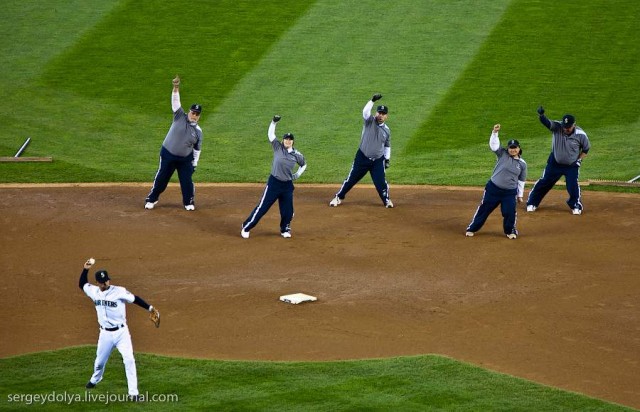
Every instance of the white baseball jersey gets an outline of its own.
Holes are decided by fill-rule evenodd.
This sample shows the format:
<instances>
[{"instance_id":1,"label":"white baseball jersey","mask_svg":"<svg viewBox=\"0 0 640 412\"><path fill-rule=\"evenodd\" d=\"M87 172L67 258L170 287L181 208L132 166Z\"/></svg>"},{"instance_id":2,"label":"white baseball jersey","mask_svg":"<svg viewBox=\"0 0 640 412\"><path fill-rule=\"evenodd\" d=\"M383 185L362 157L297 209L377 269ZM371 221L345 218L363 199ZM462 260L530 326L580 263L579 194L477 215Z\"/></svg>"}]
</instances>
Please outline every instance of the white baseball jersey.
<instances>
[{"instance_id":1,"label":"white baseball jersey","mask_svg":"<svg viewBox=\"0 0 640 412\"><path fill-rule=\"evenodd\" d=\"M83 286L83 290L86 294L94 303L99 323L102 328L109 328L120 327L126 324L126 303L133 303L135 299L134 295L123 287L111 285L106 291L102 292L98 286L87 283Z\"/></svg>"}]
</instances>

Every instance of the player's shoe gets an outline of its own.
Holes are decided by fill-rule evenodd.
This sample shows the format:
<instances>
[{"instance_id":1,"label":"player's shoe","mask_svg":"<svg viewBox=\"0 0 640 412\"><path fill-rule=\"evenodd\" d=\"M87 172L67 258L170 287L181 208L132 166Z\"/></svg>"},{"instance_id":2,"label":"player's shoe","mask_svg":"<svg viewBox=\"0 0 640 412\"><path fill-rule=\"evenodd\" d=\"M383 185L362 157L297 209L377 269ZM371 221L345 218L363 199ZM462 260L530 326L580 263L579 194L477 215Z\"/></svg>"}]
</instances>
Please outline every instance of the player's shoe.
<instances>
[{"instance_id":1,"label":"player's shoe","mask_svg":"<svg viewBox=\"0 0 640 412\"><path fill-rule=\"evenodd\" d=\"M573 208L575 209L572 209L572 214L575 215L581 215L582 213L582 209L577 208Z\"/></svg>"},{"instance_id":2,"label":"player's shoe","mask_svg":"<svg viewBox=\"0 0 640 412\"><path fill-rule=\"evenodd\" d=\"M509 239L516 239L518 235L518 231L515 229L513 229L511 233L505 235Z\"/></svg>"},{"instance_id":3,"label":"player's shoe","mask_svg":"<svg viewBox=\"0 0 640 412\"><path fill-rule=\"evenodd\" d=\"M193 211L195 210L195 206L192 204L188 205L186 205L184 206L185 210L189 211Z\"/></svg>"},{"instance_id":4,"label":"player's shoe","mask_svg":"<svg viewBox=\"0 0 640 412\"><path fill-rule=\"evenodd\" d=\"M281 235L284 238L291 238L292 236L290 232L282 232Z\"/></svg>"},{"instance_id":5,"label":"player's shoe","mask_svg":"<svg viewBox=\"0 0 640 412\"><path fill-rule=\"evenodd\" d=\"M389 199L387 199L385 203L385 207L388 208L393 208L394 206L393 202Z\"/></svg>"},{"instance_id":6,"label":"player's shoe","mask_svg":"<svg viewBox=\"0 0 640 412\"><path fill-rule=\"evenodd\" d=\"M139 395L128 395L128 400L131 402L139 402L140 400L140 399Z\"/></svg>"},{"instance_id":7,"label":"player's shoe","mask_svg":"<svg viewBox=\"0 0 640 412\"><path fill-rule=\"evenodd\" d=\"M333 207L336 207L342 203L341 199L337 196L336 196L330 201L329 205Z\"/></svg>"},{"instance_id":8,"label":"player's shoe","mask_svg":"<svg viewBox=\"0 0 640 412\"><path fill-rule=\"evenodd\" d=\"M250 235L250 232L249 231L245 231L243 227L241 230L241 234L242 238L248 239Z\"/></svg>"},{"instance_id":9,"label":"player's shoe","mask_svg":"<svg viewBox=\"0 0 640 412\"><path fill-rule=\"evenodd\" d=\"M528 205L526 209L528 213L529 212L534 212L537 208L536 206L532 205Z\"/></svg>"},{"instance_id":10,"label":"player's shoe","mask_svg":"<svg viewBox=\"0 0 640 412\"><path fill-rule=\"evenodd\" d=\"M466 237L472 237L474 236L474 232L468 231L465 234Z\"/></svg>"},{"instance_id":11,"label":"player's shoe","mask_svg":"<svg viewBox=\"0 0 640 412\"><path fill-rule=\"evenodd\" d=\"M155 205L159 202L157 201L153 202L146 202L144 208L148 210L154 209Z\"/></svg>"},{"instance_id":12,"label":"player's shoe","mask_svg":"<svg viewBox=\"0 0 640 412\"><path fill-rule=\"evenodd\" d=\"M86 390L87 389L92 389L97 385L95 384L90 381L85 385Z\"/></svg>"}]
</instances>

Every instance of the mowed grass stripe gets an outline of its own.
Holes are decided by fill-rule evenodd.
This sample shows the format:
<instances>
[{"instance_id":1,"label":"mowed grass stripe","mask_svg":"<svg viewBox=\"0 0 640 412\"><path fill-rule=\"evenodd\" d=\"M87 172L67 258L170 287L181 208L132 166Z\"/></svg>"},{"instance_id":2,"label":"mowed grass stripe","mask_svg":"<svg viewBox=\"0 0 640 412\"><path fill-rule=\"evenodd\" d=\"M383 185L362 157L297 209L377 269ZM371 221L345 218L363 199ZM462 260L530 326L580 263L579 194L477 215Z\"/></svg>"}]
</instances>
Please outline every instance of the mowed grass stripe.
<instances>
[{"instance_id":1,"label":"mowed grass stripe","mask_svg":"<svg viewBox=\"0 0 640 412\"><path fill-rule=\"evenodd\" d=\"M28 136L38 136L37 129L42 123L46 123L46 112L43 120L43 111L35 112L34 103L40 102L43 98L40 89L32 90L30 86L50 60L66 49L73 46L78 36L91 28L113 8L117 0L94 1L72 0L48 0L47 2L7 0L2 2L2 22L0 26L0 65L2 72L0 79L4 104L0 105L0 118L3 126L0 130L0 156L13 156Z\"/></svg>"},{"instance_id":2,"label":"mowed grass stripe","mask_svg":"<svg viewBox=\"0 0 640 412\"><path fill-rule=\"evenodd\" d=\"M160 114L166 114L167 88L173 75L181 74L192 99L201 102L207 111L213 111L218 103L255 64L280 36L313 2L289 0L270 2L219 0L190 5L161 1L135 2L121 2L119 7L89 33L80 39L74 48L63 54L48 66L43 77L47 84L73 91L79 95L98 99L107 103L121 104L125 108Z\"/></svg>"},{"instance_id":3,"label":"mowed grass stripe","mask_svg":"<svg viewBox=\"0 0 640 412\"><path fill-rule=\"evenodd\" d=\"M243 75L254 65L280 35L312 2L238 2L229 1L207 2L194 7L177 6L171 3L155 1L142 3L120 2L107 17L85 33L78 33L77 43L63 52L45 67L43 76L38 80L39 71L35 71L16 97L14 105L29 102L29 113L18 111L8 114L11 133L19 135L4 149L7 155L23 136L33 136L28 154L53 156L55 160L69 163L69 174L54 165L21 165L22 173L13 173L17 168L12 165L0 165L7 180L28 181L38 174L46 181L85 181L108 180L143 181L153 179L159 148L171 119L170 101L171 79L177 73L183 77L182 95L183 107L199 100L204 106L206 116ZM208 149L212 152L215 132L215 127L206 131ZM207 176L206 169L198 175Z\"/></svg>"},{"instance_id":4,"label":"mowed grass stripe","mask_svg":"<svg viewBox=\"0 0 640 412\"><path fill-rule=\"evenodd\" d=\"M435 170L445 166L448 158L481 159L466 163L464 172L474 172L473 163L486 163L487 172L495 159L485 153L492 124L500 122L503 126L503 136L518 138L523 146L525 158L529 164L532 179L537 178L546 161L550 148L550 133L538 122L536 108L543 103L550 118L559 119L566 112L573 113L592 140L593 150L582 171L583 178L624 178L623 168L640 169L640 158L618 169L605 166L612 158L603 154L613 152L625 153L621 149L630 143L629 134L636 130L639 118L640 96L637 92L640 85L640 45L637 34L637 22L640 18L640 2L592 0L588 1L538 2L519 0L513 2L472 63L414 135L405 152L416 163L432 164ZM458 177L445 176L435 182L463 183L466 179L478 183L477 174Z\"/></svg>"},{"instance_id":5,"label":"mowed grass stripe","mask_svg":"<svg viewBox=\"0 0 640 412\"><path fill-rule=\"evenodd\" d=\"M407 140L415 131L473 57L509 2L504 1L482 1L470 8L466 2L412 1L406 0L374 5L366 2L332 0L318 2L284 34L254 70L245 76L214 114L204 118L203 128L216 127L215 139L221 143L214 152L203 152L203 167L214 164L216 180L238 180L245 176L250 180L264 180L268 173L271 155L266 139L266 130L272 115L278 113L284 117L278 127L278 135L291 130L297 137L296 144L306 156L310 166L304 181L337 182L344 177L357 147L362 126L361 109L374 92L380 92L385 96L379 103L389 105L393 151L401 152ZM228 167L212 160L218 157L235 159L234 167ZM238 145L242 146L243 156L237 156ZM397 165L402 165L403 157L397 156Z\"/></svg>"},{"instance_id":6,"label":"mowed grass stripe","mask_svg":"<svg viewBox=\"0 0 640 412\"><path fill-rule=\"evenodd\" d=\"M73 0L49 0L45 2L29 2L14 0L3 0L2 5L2 24L0 24L0 56L3 71L0 82L3 86L3 94L17 87L24 86L25 82L32 81L33 76L25 76L26 70L36 75L48 61L68 47L73 46L78 36L90 28L111 10L118 1L114 0L95 1Z\"/></svg>"}]
</instances>

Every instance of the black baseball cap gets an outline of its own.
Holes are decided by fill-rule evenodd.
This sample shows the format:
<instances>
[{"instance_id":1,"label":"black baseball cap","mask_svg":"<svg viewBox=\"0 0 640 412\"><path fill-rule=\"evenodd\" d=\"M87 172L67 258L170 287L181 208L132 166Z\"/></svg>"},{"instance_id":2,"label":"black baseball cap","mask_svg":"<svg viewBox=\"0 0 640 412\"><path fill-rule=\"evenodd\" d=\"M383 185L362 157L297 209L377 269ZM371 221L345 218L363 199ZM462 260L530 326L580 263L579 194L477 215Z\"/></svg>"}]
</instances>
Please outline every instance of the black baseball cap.
<instances>
[{"instance_id":1,"label":"black baseball cap","mask_svg":"<svg viewBox=\"0 0 640 412\"><path fill-rule=\"evenodd\" d=\"M377 112L380 113L387 114L388 112L388 107L384 105L381 105L377 107Z\"/></svg>"},{"instance_id":2,"label":"black baseball cap","mask_svg":"<svg viewBox=\"0 0 640 412\"><path fill-rule=\"evenodd\" d=\"M569 114L565 114L563 117L562 122L562 127L566 129L571 128L575 123L575 118L573 115Z\"/></svg>"},{"instance_id":3,"label":"black baseball cap","mask_svg":"<svg viewBox=\"0 0 640 412\"><path fill-rule=\"evenodd\" d=\"M201 105L199 104L192 104L190 108L190 111L198 113L198 114L201 113L202 109Z\"/></svg>"},{"instance_id":4,"label":"black baseball cap","mask_svg":"<svg viewBox=\"0 0 640 412\"><path fill-rule=\"evenodd\" d=\"M288 132L289 133L284 134L283 139L289 139L294 140L294 135L292 133Z\"/></svg>"},{"instance_id":5,"label":"black baseball cap","mask_svg":"<svg viewBox=\"0 0 640 412\"><path fill-rule=\"evenodd\" d=\"M516 147L520 147L519 141L515 139L512 139L508 141L507 145L509 148Z\"/></svg>"},{"instance_id":6,"label":"black baseball cap","mask_svg":"<svg viewBox=\"0 0 640 412\"><path fill-rule=\"evenodd\" d=\"M95 273L95 278L97 282L101 283L105 283L110 280L110 278L107 271L105 270L100 270Z\"/></svg>"}]
</instances>

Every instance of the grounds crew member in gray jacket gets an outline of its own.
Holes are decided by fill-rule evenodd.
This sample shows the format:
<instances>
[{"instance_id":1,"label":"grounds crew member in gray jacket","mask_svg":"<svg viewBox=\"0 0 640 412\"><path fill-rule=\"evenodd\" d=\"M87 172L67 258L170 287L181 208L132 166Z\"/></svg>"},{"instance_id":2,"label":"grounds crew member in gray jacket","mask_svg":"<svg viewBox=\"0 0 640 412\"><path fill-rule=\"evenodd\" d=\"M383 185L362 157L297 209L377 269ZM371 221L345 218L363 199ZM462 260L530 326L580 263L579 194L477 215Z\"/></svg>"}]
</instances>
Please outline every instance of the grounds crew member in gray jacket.
<instances>
[{"instance_id":1,"label":"grounds crew member in gray jacket","mask_svg":"<svg viewBox=\"0 0 640 412\"><path fill-rule=\"evenodd\" d=\"M489 142L490 149L497 155L497 161L490 179L486 184L482 200L467 229L466 236L471 237L482 228L488 217L498 205L500 205L503 218L503 230L508 239L516 239L518 235L516 224L517 217L516 200L522 203L527 170L527 164L521 157L522 151L517 140L509 140L506 148L500 146L499 134L500 124L495 124Z\"/></svg>"},{"instance_id":2,"label":"grounds crew member in gray jacket","mask_svg":"<svg viewBox=\"0 0 640 412\"><path fill-rule=\"evenodd\" d=\"M561 122L549 120L545 115L544 107L540 106L538 112L540 122L552 132L552 150L547 161L547 164L541 178L534 185L527 200L527 212L534 212L548 192L562 176L565 176L566 188L570 198L566 202L574 215L582 215L583 205L581 201L581 193L578 181L580 166L590 149L590 142L585 132L579 127L575 125L575 117L570 114L564 115Z\"/></svg>"},{"instance_id":3,"label":"grounds crew member in gray jacket","mask_svg":"<svg viewBox=\"0 0 640 412\"><path fill-rule=\"evenodd\" d=\"M291 229L290 225L294 214L293 202L294 180L298 179L306 169L307 165L303 155L294 148L294 136L291 132L284 134L282 142L278 141L275 133L276 125L282 117L275 114L268 129L268 138L273 151L273 159L271 172L261 198L257 205L242 224L241 233L242 238L249 238L251 229L254 228L274 203L278 199L281 218L280 223L280 235L285 238L291 238ZM300 166L294 174L293 170L296 165Z\"/></svg>"},{"instance_id":4,"label":"grounds crew member in gray jacket","mask_svg":"<svg viewBox=\"0 0 640 412\"><path fill-rule=\"evenodd\" d=\"M202 109L201 104L192 104L189 113L185 113L181 106L179 90L180 79L177 75L173 80L173 89L171 99L172 108L174 115L172 124L163 142L160 153L160 164L154 180L153 186L145 201L145 209L153 209L158 202L159 196L166 188L173 173L177 170L181 188L184 208L192 212L195 208L194 201L195 189L192 179L192 175L196 168L200 156L202 140L202 131L198 124Z\"/></svg>"},{"instance_id":5,"label":"grounds crew member in gray jacket","mask_svg":"<svg viewBox=\"0 0 640 412\"><path fill-rule=\"evenodd\" d=\"M390 166L390 157L391 153L390 142L391 133L389 128L385 123L388 117L388 107L384 105L377 106L375 117L370 114L375 102L382 98L382 94L375 94L372 98L364 107L362 113L364 121L359 149L356 153L352 168L335 197L330 201L329 205L335 207L341 204L348 192L369 172L375 187L385 207L390 208L394 207L389 195L389 186L386 180L385 170Z\"/></svg>"}]
</instances>

